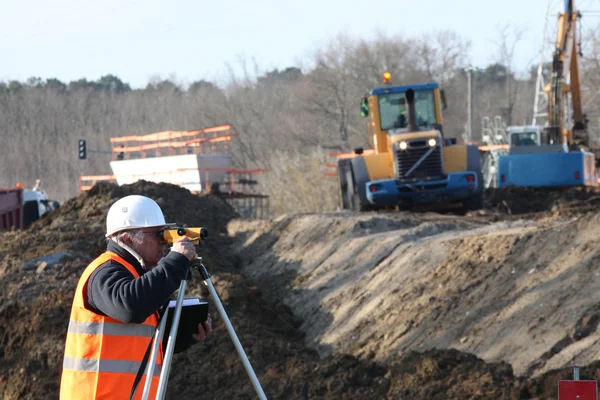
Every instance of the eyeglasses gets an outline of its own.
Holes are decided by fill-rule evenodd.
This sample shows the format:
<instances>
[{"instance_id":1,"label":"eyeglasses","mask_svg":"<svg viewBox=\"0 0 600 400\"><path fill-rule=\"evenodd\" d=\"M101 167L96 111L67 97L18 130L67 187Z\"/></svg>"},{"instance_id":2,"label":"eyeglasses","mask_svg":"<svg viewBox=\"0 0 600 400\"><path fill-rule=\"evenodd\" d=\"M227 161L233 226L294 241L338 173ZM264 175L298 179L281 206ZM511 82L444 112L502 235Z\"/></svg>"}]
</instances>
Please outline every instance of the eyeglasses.
<instances>
[{"instance_id":1,"label":"eyeglasses","mask_svg":"<svg viewBox=\"0 0 600 400\"><path fill-rule=\"evenodd\" d=\"M150 231L142 231L144 235L145 234L150 234L154 236L156 238L162 241L165 241L164 236L164 230L162 229L158 230Z\"/></svg>"}]
</instances>

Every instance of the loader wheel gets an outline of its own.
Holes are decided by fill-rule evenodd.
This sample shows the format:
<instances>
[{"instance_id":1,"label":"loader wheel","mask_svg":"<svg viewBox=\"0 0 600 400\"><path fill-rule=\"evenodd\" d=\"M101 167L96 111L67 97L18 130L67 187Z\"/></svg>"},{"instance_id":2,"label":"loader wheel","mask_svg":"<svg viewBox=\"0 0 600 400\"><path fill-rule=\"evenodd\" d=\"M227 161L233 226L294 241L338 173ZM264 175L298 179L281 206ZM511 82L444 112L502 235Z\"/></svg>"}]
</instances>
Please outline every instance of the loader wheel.
<instances>
[{"instance_id":1,"label":"loader wheel","mask_svg":"<svg viewBox=\"0 0 600 400\"><path fill-rule=\"evenodd\" d=\"M348 183L347 186L347 201L351 210L358 212L378 211L379 207L368 204L361 204L360 199L356 185L351 168L350 168L347 174L348 174L346 178Z\"/></svg>"},{"instance_id":2,"label":"loader wheel","mask_svg":"<svg viewBox=\"0 0 600 400\"><path fill-rule=\"evenodd\" d=\"M341 194L340 202L340 206L342 210L352 209L352 205L351 200L348 193L349 187L349 179L352 179L351 168L347 163L342 162L338 164L338 175L340 184Z\"/></svg>"},{"instance_id":3,"label":"loader wheel","mask_svg":"<svg viewBox=\"0 0 600 400\"><path fill-rule=\"evenodd\" d=\"M346 196L345 201L348 205L348 209L355 211L360 211L360 202L358 194L356 188L353 175L351 167L346 172L346 182L347 182L345 194Z\"/></svg>"},{"instance_id":4,"label":"loader wheel","mask_svg":"<svg viewBox=\"0 0 600 400\"><path fill-rule=\"evenodd\" d=\"M354 210L354 201L355 203L354 196L348 191L352 189L352 183L350 183L350 184L343 188L342 189L342 199L341 201L342 209L347 210Z\"/></svg>"}]
</instances>

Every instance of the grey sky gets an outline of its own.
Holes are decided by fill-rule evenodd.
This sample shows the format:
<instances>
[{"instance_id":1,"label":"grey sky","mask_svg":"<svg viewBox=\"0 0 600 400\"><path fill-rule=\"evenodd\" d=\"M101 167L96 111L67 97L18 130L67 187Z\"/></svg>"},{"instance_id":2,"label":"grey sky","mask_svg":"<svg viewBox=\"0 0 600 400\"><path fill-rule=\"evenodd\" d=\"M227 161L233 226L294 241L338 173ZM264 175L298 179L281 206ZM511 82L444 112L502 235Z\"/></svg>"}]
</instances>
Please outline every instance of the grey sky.
<instances>
[{"instance_id":1,"label":"grey sky","mask_svg":"<svg viewBox=\"0 0 600 400\"><path fill-rule=\"evenodd\" d=\"M45 79L54 77L66 82L84 77L93 81L110 72L135 87L144 86L152 76L168 77L174 75L181 81L193 81L198 79L219 80L226 74L226 63L235 63L240 57L255 58L262 69L283 68L293 65L313 48L321 46L338 33L344 32L354 36L371 37L378 28L389 34L419 35L438 29L451 29L472 41L470 60L474 65L484 66L494 61L498 51L494 42L498 37L498 28L507 24L525 29L524 37L517 49L516 67L524 70L529 62L537 63L541 46L548 0L419 0L373 1L341 0L305 0L301 2L286 2L282 0L226 0L222 1L156 0L106 0L98 1L54 0L0 0L3 17L0 26L0 80L24 80L34 75ZM578 0L579 9L600 10L600 0ZM550 0L552 8L550 30L555 28L555 16L563 6L563 0ZM600 18L591 16L584 21L590 27L598 25Z\"/></svg>"}]
</instances>

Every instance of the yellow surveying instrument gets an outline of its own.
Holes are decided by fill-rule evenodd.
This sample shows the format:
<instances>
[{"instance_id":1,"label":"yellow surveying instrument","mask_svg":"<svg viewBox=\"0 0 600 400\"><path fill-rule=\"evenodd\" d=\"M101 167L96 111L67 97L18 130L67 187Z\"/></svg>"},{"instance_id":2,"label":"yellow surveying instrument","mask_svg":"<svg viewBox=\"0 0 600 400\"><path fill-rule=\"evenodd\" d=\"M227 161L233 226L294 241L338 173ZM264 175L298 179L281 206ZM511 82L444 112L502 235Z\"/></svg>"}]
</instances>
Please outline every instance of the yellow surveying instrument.
<instances>
[{"instance_id":1,"label":"yellow surveying instrument","mask_svg":"<svg viewBox=\"0 0 600 400\"><path fill-rule=\"evenodd\" d=\"M180 238L185 236L189 238L195 245L199 244L200 240L206 239L208 233L206 228L200 227L194 227L192 228L187 228L165 229L162 234L163 239L169 243L173 243Z\"/></svg>"},{"instance_id":2,"label":"yellow surveying instrument","mask_svg":"<svg viewBox=\"0 0 600 400\"><path fill-rule=\"evenodd\" d=\"M267 399L234 330L212 283L208 272L202 262L202 258L196 255L192 260L190 266L200 272L220 315L225 323L228 332L242 360L243 364L258 395L261 400ZM185 277L181 282L175 306L172 325L170 330L157 390L156 399L164 400L170 369L181 313L187 281ZM154 335L150 359L145 370L146 377L142 399L148 400L156 360L165 329L169 307L167 306ZM165 241L172 244L180 238L186 236L196 245L207 238L208 232L206 228L200 227L180 228L164 230L161 235Z\"/></svg>"}]
</instances>

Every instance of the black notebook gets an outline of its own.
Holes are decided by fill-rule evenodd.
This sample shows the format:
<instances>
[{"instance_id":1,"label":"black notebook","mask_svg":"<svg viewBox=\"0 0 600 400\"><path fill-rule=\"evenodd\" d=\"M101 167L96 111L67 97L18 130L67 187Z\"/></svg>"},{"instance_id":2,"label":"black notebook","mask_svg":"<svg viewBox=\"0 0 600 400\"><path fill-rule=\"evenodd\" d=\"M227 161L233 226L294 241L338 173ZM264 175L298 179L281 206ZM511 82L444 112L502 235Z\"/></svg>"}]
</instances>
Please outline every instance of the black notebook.
<instances>
[{"instance_id":1,"label":"black notebook","mask_svg":"<svg viewBox=\"0 0 600 400\"><path fill-rule=\"evenodd\" d=\"M202 323L207 320L208 314L208 302L202 301L198 298L188 298L183 300L183 302L177 336L179 337L184 335L187 336L198 333L198 324ZM175 312L176 300L171 300L169 304L169 311L167 317L165 337L167 337L171 327Z\"/></svg>"}]
</instances>

